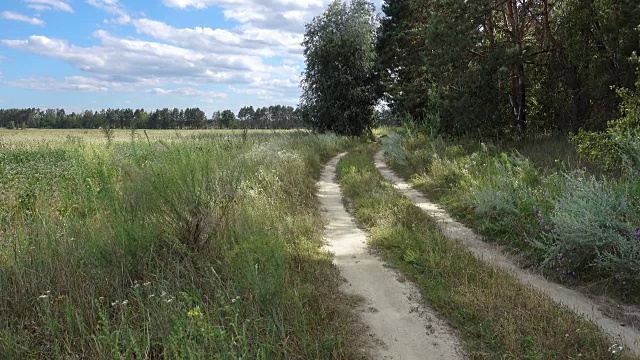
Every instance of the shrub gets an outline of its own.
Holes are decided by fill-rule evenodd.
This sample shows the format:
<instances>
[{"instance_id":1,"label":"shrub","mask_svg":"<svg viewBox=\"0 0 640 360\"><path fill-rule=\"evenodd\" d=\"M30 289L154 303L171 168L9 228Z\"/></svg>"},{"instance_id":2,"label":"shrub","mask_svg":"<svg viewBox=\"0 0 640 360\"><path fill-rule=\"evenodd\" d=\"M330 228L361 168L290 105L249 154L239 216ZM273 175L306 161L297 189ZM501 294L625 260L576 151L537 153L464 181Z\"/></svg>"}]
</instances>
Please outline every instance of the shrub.
<instances>
[{"instance_id":1,"label":"shrub","mask_svg":"<svg viewBox=\"0 0 640 360\"><path fill-rule=\"evenodd\" d=\"M572 139L578 145L578 152L588 160L602 165L608 170L614 170L622 168L627 174L640 171L640 131L640 76L636 84L636 90L619 89L618 94L622 101L619 111L624 115L620 118L610 121L607 128L604 132L581 132Z\"/></svg>"},{"instance_id":2,"label":"shrub","mask_svg":"<svg viewBox=\"0 0 640 360\"><path fill-rule=\"evenodd\" d=\"M546 246L547 256L543 264L562 272L563 275L584 271L639 283L640 279L640 237L638 226L640 219L630 204L626 187L619 188L605 181L599 181L592 177L566 175L566 191L559 198L551 215L553 230L549 234Z\"/></svg>"}]
</instances>

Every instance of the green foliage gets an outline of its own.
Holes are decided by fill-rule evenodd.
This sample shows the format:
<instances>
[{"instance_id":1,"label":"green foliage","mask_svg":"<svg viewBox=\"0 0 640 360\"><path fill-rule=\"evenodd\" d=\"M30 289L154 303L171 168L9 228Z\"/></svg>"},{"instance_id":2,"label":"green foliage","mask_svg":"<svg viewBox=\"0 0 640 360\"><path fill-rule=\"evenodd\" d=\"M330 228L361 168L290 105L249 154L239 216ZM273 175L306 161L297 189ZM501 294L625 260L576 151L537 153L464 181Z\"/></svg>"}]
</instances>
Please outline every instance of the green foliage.
<instances>
[{"instance_id":1,"label":"green foliage","mask_svg":"<svg viewBox=\"0 0 640 360\"><path fill-rule=\"evenodd\" d=\"M639 286L640 279L637 275L640 271L640 233L638 227L640 220L637 208L632 205L630 189L625 186L621 188L604 181L598 181L591 177L566 177L565 190L557 199L550 220L554 230L538 244L547 251L547 256L543 264L561 269L565 272L593 271L610 276L626 289Z\"/></svg>"},{"instance_id":2,"label":"green foliage","mask_svg":"<svg viewBox=\"0 0 640 360\"><path fill-rule=\"evenodd\" d=\"M437 129L446 135L513 138L552 132L575 133L581 130L602 130L609 119L616 118L619 102L612 88L634 88L634 67L628 60L634 52L640 51L640 34L637 30L640 11L635 0L570 0L558 2L545 1L443 0L389 0L384 2L377 49L380 58L379 65L383 80L382 96L397 115L407 113L417 122L435 124Z\"/></svg>"},{"instance_id":3,"label":"green foliage","mask_svg":"<svg viewBox=\"0 0 640 360\"><path fill-rule=\"evenodd\" d=\"M30 147L3 147L0 156L0 279L3 295L0 299L0 358L221 358L358 358L358 347L346 346L357 341L343 295L338 292L339 278L328 254L322 250L322 222L315 200L314 174L318 173L321 163L350 143L342 138L301 133L271 135L251 134L241 135L204 135L159 142L151 141L115 142L108 148L74 139L59 145Z\"/></svg>"},{"instance_id":4,"label":"green foliage","mask_svg":"<svg viewBox=\"0 0 640 360\"><path fill-rule=\"evenodd\" d=\"M610 121L607 128L604 132L581 132L572 139L578 146L579 153L587 159L602 166L608 170L618 170L622 169L629 175L638 175L640 168L640 90L619 89L618 94L622 100L620 110L623 116L618 119ZM640 78L636 83L636 88L640 89Z\"/></svg>"},{"instance_id":5,"label":"green foliage","mask_svg":"<svg viewBox=\"0 0 640 360\"><path fill-rule=\"evenodd\" d=\"M594 325L577 316L569 310L556 304L551 300L519 282L511 276L484 263L458 244L448 240L437 228L432 219L382 179L372 161L372 155L378 149L374 146L366 146L351 152L338 164L340 181L344 191L353 206L356 218L370 233L369 242L394 268L398 268L418 285L424 299L454 326L464 342L466 353L471 358L494 359L512 358L526 359L570 358L577 357L605 359L614 359L618 357L609 352L610 340ZM453 149L450 154L457 153L457 149Z\"/></svg>"},{"instance_id":6,"label":"green foliage","mask_svg":"<svg viewBox=\"0 0 640 360\"><path fill-rule=\"evenodd\" d=\"M303 44L306 66L303 76L303 93L301 101L307 120L313 129L321 132L330 131L343 135L358 136L369 133L374 125L374 111L373 106L377 100L375 94L376 79L375 72L376 56L375 47L376 25L373 5L363 0L358 0L347 3L340 0L336 0L331 3L323 14L307 25Z\"/></svg>"},{"instance_id":7,"label":"green foliage","mask_svg":"<svg viewBox=\"0 0 640 360\"><path fill-rule=\"evenodd\" d=\"M491 241L498 241L524 257L529 265L541 267L549 276L563 282L592 284L607 283L605 292L638 303L639 299L638 289L640 279L637 275L639 243L640 205L637 176L604 180L585 174L581 164L574 159L567 163L556 163L547 150L557 148L566 151L567 146L544 141L544 145L519 143L518 147L530 157L525 157L511 148L499 148L471 143L452 143L438 138L432 139L419 132L404 132L402 136L392 135L382 140L389 162L404 176L411 179L412 183ZM545 169L532 162L529 158L542 159L540 164L555 166ZM599 287L593 287L594 292L601 291ZM556 143L564 140L554 139Z\"/></svg>"}]
</instances>

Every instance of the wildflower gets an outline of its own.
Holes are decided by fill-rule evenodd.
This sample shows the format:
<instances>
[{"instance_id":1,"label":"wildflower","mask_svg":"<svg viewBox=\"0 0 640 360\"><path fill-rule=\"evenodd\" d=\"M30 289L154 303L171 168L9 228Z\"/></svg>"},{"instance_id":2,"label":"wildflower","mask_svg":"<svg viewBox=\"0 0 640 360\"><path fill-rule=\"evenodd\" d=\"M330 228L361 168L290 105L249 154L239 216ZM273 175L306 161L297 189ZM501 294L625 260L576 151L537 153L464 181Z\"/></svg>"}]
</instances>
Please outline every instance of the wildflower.
<instances>
[{"instance_id":1,"label":"wildflower","mask_svg":"<svg viewBox=\"0 0 640 360\"><path fill-rule=\"evenodd\" d=\"M128 300L124 300L122 303L123 307L124 306L128 304Z\"/></svg>"},{"instance_id":2,"label":"wildflower","mask_svg":"<svg viewBox=\"0 0 640 360\"><path fill-rule=\"evenodd\" d=\"M624 348L622 345L616 344L615 343L611 345L608 350L609 350L610 353L615 354L622 351Z\"/></svg>"},{"instance_id":3,"label":"wildflower","mask_svg":"<svg viewBox=\"0 0 640 360\"><path fill-rule=\"evenodd\" d=\"M151 285L151 282L147 282L143 283L143 286L146 287Z\"/></svg>"},{"instance_id":4,"label":"wildflower","mask_svg":"<svg viewBox=\"0 0 640 360\"><path fill-rule=\"evenodd\" d=\"M202 317L203 314L202 313L199 306L196 306L196 307L188 311L187 314L188 317L195 319Z\"/></svg>"}]
</instances>

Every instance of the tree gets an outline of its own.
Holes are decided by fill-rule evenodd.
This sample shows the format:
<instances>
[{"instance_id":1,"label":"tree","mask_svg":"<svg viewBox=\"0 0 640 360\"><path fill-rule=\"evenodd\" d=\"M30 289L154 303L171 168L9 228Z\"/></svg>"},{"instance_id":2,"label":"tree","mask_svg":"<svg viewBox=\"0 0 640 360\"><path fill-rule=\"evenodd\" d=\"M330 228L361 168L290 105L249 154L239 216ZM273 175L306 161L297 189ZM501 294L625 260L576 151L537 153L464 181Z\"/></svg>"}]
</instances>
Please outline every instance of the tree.
<instances>
[{"instance_id":1,"label":"tree","mask_svg":"<svg viewBox=\"0 0 640 360\"><path fill-rule=\"evenodd\" d=\"M303 91L301 102L312 128L320 132L329 131L344 135L359 136L370 131L374 123L374 106L376 102L376 91L377 79L376 72L377 56L375 47L377 21L374 15L374 6L365 0L353 0L348 4L339 0L334 0L321 16L315 18L307 25L303 43L306 67L302 83Z\"/></svg>"},{"instance_id":2,"label":"tree","mask_svg":"<svg viewBox=\"0 0 640 360\"><path fill-rule=\"evenodd\" d=\"M381 22L378 45L385 99L396 116L410 115L414 120L432 122L443 132L450 135L494 135L498 134L522 136L533 133L556 131L573 134L581 129L603 129L608 120L619 116L615 87L634 89L634 69L628 58L640 49L638 45L640 32L636 30L640 12L635 0L386 0L383 6L385 16Z\"/></svg>"},{"instance_id":3,"label":"tree","mask_svg":"<svg viewBox=\"0 0 640 360\"><path fill-rule=\"evenodd\" d=\"M220 115L220 123L223 127L227 128L231 128L235 123L236 119L236 117L233 111L229 110L224 110Z\"/></svg>"},{"instance_id":4,"label":"tree","mask_svg":"<svg viewBox=\"0 0 640 360\"><path fill-rule=\"evenodd\" d=\"M243 107L239 110L238 115L238 120L241 124L242 126L246 128L250 127L249 124L255 115L255 111L252 105L248 107Z\"/></svg>"}]
</instances>

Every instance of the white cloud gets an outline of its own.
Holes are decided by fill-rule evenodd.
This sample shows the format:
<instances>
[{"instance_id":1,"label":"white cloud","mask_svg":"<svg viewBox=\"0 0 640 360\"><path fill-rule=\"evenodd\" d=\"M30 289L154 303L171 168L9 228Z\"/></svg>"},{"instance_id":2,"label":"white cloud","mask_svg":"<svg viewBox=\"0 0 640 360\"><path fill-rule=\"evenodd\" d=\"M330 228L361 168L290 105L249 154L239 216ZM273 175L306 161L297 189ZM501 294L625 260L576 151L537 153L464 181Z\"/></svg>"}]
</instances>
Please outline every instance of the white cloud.
<instances>
[{"instance_id":1,"label":"white cloud","mask_svg":"<svg viewBox=\"0 0 640 360\"><path fill-rule=\"evenodd\" d=\"M45 25L45 22L40 19L36 18L30 18L27 16L17 13L9 11L5 11L0 14L4 19L16 21L26 22L32 24L32 25L43 26Z\"/></svg>"},{"instance_id":2,"label":"white cloud","mask_svg":"<svg viewBox=\"0 0 640 360\"><path fill-rule=\"evenodd\" d=\"M54 9L71 13L75 13L74 12L73 8L69 5L67 1L59 0L22 0L30 5L27 7L34 9L38 11L45 11Z\"/></svg>"},{"instance_id":3,"label":"white cloud","mask_svg":"<svg viewBox=\"0 0 640 360\"><path fill-rule=\"evenodd\" d=\"M265 56L277 56L301 53L302 35L276 30L251 28L235 29L231 30L223 29L216 29L199 27L178 29L161 22L148 19L139 19L132 22L138 32L152 37L158 40L165 41L181 47L210 52Z\"/></svg>"},{"instance_id":4,"label":"white cloud","mask_svg":"<svg viewBox=\"0 0 640 360\"><path fill-rule=\"evenodd\" d=\"M101 30L93 34L101 41L101 45L90 47L81 47L70 44L66 40L53 39L43 36L31 36L25 40L0 40L0 43L12 48L19 49L49 57L67 60L73 65L82 70L91 73L135 78L154 77L161 78L184 77L199 78L203 81L215 82L233 79L246 72L263 71L265 67L259 57L209 53L208 54L184 48L153 42L125 39L114 37L105 31Z\"/></svg>"},{"instance_id":5,"label":"white cloud","mask_svg":"<svg viewBox=\"0 0 640 360\"><path fill-rule=\"evenodd\" d=\"M127 24L131 22L131 18L123 5L117 0L86 0L87 3L106 12L115 16L114 18L110 19L105 19L105 23L112 23L116 24L121 25Z\"/></svg>"},{"instance_id":6,"label":"white cloud","mask_svg":"<svg viewBox=\"0 0 640 360\"><path fill-rule=\"evenodd\" d=\"M28 4L27 7L36 11L37 12L43 12L52 10L51 6L34 4Z\"/></svg>"},{"instance_id":7,"label":"white cloud","mask_svg":"<svg viewBox=\"0 0 640 360\"><path fill-rule=\"evenodd\" d=\"M102 92L107 92L109 88L100 82L90 78L75 76L70 77L66 77L63 79L56 79L48 77L32 77L9 81L6 82L7 85L35 90L56 91L79 91Z\"/></svg>"},{"instance_id":8,"label":"white cloud","mask_svg":"<svg viewBox=\"0 0 640 360\"><path fill-rule=\"evenodd\" d=\"M291 7L300 9L319 8L323 7L323 0L239 0L163 0L163 2L166 6L180 8L182 9L191 7L199 9L203 9L212 6L236 6L247 5L264 4L265 6L277 8L278 7Z\"/></svg>"},{"instance_id":9,"label":"white cloud","mask_svg":"<svg viewBox=\"0 0 640 360\"><path fill-rule=\"evenodd\" d=\"M226 99L227 94L209 91L213 85L217 91L222 86L227 87L231 96L239 97L246 96L263 105L271 103L297 104L299 93L299 78L303 68L302 44L305 23L321 13L328 0L163 0L164 5L177 9L203 9L209 7L218 7L228 20L232 20L232 27L221 28L200 26L178 27L148 17L139 11L131 12L118 0L83 0L88 4L107 13L104 23L112 25L131 24L139 35L121 37L102 29L93 33L96 43L90 46L80 46L67 40L35 35L20 39L0 39L0 45L64 61L83 73L82 77L58 79L61 85L48 78L29 78L12 81L10 85L42 89L90 91L139 91L157 95L190 97L209 102L213 99ZM32 7L41 6L53 9L53 2L71 3L68 0L22 0Z\"/></svg>"},{"instance_id":10,"label":"white cloud","mask_svg":"<svg viewBox=\"0 0 640 360\"><path fill-rule=\"evenodd\" d=\"M304 33L304 24L310 20L315 16L320 14L328 0L219 0L163 0L164 4L169 7L181 9L186 9L191 8L198 9L202 9L210 7L218 7L222 8L224 14L227 19L234 20L244 25L249 25L253 27L285 30L300 33Z\"/></svg>"},{"instance_id":11,"label":"white cloud","mask_svg":"<svg viewBox=\"0 0 640 360\"><path fill-rule=\"evenodd\" d=\"M198 96L208 98L215 98L224 99L228 97L228 94L219 92L209 92L200 90L193 88L180 88L167 90L162 88L154 88L146 92L148 93L158 95L177 95L194 96Z\"/></svg>"}]
</instances>

